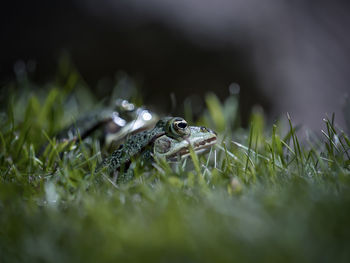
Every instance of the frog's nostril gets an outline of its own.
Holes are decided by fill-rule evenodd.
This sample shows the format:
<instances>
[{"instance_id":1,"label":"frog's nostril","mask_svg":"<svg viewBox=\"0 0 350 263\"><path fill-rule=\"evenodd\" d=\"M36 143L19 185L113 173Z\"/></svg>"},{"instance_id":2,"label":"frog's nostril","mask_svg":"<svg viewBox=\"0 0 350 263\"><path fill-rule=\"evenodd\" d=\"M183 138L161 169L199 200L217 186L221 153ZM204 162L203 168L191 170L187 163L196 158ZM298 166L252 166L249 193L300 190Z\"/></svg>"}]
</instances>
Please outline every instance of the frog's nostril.
<instances>
[{"instance_id":1,"label":"frog's nostril","mask_svg":"<svg viewBox=\"0 0 350 263\"><path fill-rule=\"evenodd\" d=\"M210 129L208 129L209 132L214 134L217 135L217 134L214 130Z\"/></svg>"}]
</instances>

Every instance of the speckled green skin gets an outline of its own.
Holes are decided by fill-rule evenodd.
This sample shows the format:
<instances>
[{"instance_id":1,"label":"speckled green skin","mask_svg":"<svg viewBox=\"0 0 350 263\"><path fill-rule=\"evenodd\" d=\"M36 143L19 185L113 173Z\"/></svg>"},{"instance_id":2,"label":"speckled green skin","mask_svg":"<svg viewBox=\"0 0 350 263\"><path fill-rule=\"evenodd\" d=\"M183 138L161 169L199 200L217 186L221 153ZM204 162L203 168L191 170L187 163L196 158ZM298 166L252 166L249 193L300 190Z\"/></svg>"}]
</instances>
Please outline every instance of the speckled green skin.
<instances>
[{"instance_id":1,"label":"speckled green skin","mask_svg":"<svg viewBox=\"0 0 350 263\"><path fill-rule=\"evenodd\" d=\"M103 160L103 162L97 167L96 172L106 169L110 175L116 171L126 171L131 162L132 158L136 157L136 155L141 154L145 148L155 142L153 141L161 136L166 134L166 124L173 117L165 117L157 122L156 126L152 130L146 131L141 132L131 136L130 138L126 140L124 144L120 145L118 149L112 153L112 155Z\"/></svg>"}]
</instances>

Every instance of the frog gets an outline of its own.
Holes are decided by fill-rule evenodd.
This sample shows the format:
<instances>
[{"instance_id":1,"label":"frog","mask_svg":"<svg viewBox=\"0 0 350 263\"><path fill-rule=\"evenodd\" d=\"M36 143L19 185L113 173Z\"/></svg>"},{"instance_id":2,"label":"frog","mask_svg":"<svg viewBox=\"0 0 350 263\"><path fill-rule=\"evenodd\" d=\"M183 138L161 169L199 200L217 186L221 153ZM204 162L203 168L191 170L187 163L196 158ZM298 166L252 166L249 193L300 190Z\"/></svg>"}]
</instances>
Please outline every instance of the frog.
<instances>
[{"instance_id":1,"label":"frog","mask_svg":"<svg viewBox=\"0 0 350 263\"><path fill-rule=\"evenodd\" d=\"M178 117L165 117L158 122L152 130L146 131L133 135L110 156L103 160L96 170L97 173L102 170L106 171L110 175L114 175L115 182L123 182L130 181L133 177L133 173L129 167L133 159L140 157L142 163L150 164L156 158L164 158L172 162L177 158L186 158L189 154L189 147L191 144L196 153L201 153L216 143L216 132L204 127L189 126L184 118Z\"/></svg>"},{"instance_id":2,"label":"frog","mask_svg":"<svg viewBox=\"0 0 350 263\"><path fill-rule=\"evenodd\" d=\"M133 158L139 155L151 146L156 139L166 134L175 138L178 138L187 136L191 133L187 123L183 118L179 117L164 117L158 121L153 129L140 132L132 135L127 138L124 144L121 144L109 157L105 158L102 162L97 168L97 172L102 169L106 168L110 174L118 170L127 170Z\"/></svg>"}]
</instances>

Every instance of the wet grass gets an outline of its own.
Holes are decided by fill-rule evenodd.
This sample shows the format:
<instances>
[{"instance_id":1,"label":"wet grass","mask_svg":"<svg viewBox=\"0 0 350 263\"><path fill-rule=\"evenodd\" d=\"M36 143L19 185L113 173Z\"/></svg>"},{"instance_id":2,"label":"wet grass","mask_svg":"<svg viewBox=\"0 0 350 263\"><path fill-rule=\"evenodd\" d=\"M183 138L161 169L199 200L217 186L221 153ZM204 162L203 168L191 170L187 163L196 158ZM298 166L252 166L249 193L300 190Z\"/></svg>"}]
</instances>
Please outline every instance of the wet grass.
<instances>
[{"instance_id":1,"label":"wet grass","mask_svg":"<svg viewBox=\"0 0 350 263\"><path fill-rule=\"evenodd\" d=\"M207 109L196 124L210 127L219 133L219 143L205 156L197 156L192 152L189 160L173 165L159 159L152 167L135 166L135 179L128 184L116 185L107 177L94 173L95 167L102 160L100 143L92 137L76 146L58 142L53 136L72 120L72 116L78 116L97 103L82 84L72 77L64 84L57 82L50 83L44 87L35 87L28 81L19 81L7 97L6 108L1 114L0 147L0 262L121 262L132 261L155 262L328 262L348 262L350 258L350 182L349 137L334 122L334 117L324 120L323 137L313 136L300 141L292 120L288 115L286 132L281 131L284 127L277 123L271 126L266 125L263 114L258 110L253 110L249 129L243 129L239 126L238 113L238 98L233 94L222 104L213 93L206 97ZM190 106L187 105L185 118L192 119ZM40 154L40 148L46 144L46 149Z\"/></svg>"}]
</instances>

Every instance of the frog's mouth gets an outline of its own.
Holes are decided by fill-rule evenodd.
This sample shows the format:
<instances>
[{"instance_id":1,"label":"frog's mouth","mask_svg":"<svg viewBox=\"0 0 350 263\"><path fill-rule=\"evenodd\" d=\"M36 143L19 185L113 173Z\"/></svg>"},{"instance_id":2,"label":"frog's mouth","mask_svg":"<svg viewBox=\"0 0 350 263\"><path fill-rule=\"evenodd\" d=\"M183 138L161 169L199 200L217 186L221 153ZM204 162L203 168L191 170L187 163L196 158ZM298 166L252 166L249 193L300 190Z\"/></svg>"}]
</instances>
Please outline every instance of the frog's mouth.
<instances>
[{"instance_id":1,"label":"frog's mouth","mask_svg":"<svg viewBox=\"0 0 350 263\"><path fill-rule=\"evenodd\" d=\"M212 146L217 143L217 138L215 137L213 137L206 140L191 144L194 150L197 154L203 153L209 150L211 146ZM188 146L191 143L189 142L188 141L188 145L181 148L176 152L172 154L167 157L170 161L175 160L176 160L179 158L183 159L184 158L188 157L190 154L190 152Z\"/></svg>"}]
</instances>

